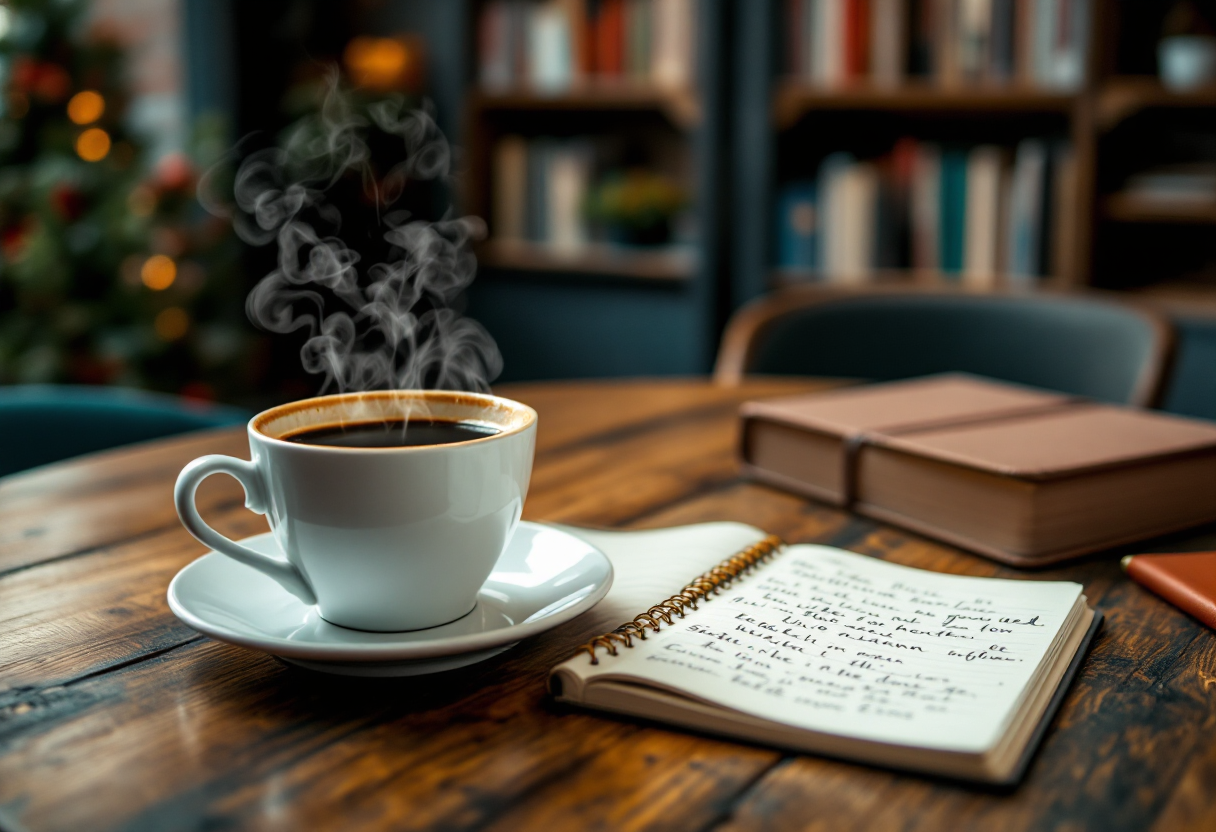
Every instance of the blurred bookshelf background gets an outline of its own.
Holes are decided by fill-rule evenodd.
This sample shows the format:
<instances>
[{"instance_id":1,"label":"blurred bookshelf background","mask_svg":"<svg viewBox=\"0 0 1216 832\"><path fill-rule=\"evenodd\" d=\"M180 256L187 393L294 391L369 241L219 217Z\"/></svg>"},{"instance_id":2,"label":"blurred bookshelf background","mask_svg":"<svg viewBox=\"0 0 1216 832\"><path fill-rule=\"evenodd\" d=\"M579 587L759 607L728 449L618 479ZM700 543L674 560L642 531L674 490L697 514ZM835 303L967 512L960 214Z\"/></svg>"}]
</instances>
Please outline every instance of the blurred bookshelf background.
<instances>
[{"instance_id":1,"label":"blurred bookshelf background","mask_svg":"<svg viewBox=\"0 0 1216 832\"><path fill-rule=\"evenodd\" d=\"M342 4L303 0L181 0L170 21L127 34L133 44L178 39L179 127L156 126L172 106L145 106L149 173L160 159L178 151L196 173L204 162L187 147L199 124L220 124L226 143L246 135L275 136L311 105L307 92L332 60L357 88L431 100L438 123L458 148L457 210L485 217L488 233L477 245L479 275L467 298L467 312L488 328L504 354L503 380L704 373L710 368L723 325L732 312L759 295L790 284L856 289L902 283L950 291L1114 291L1162 305L1183 320L1216 318L1216 3L1212 0L761 0L363 0ZM268 340L234 318L236 357L179 378L145 374L134 382L179 392L201 378L222 399L227 378L250 394L306 395L314 381L299 372L292 339ZM272 266L269 252L242 250L233 263L212 269L243 291ZM181 339L201 337L208 312L185 295L174 302L188 317ZM165 252L149 243L131 250L128 271ZM148 2L113 2L128 15Z\"/></svg>"}]
</instances>

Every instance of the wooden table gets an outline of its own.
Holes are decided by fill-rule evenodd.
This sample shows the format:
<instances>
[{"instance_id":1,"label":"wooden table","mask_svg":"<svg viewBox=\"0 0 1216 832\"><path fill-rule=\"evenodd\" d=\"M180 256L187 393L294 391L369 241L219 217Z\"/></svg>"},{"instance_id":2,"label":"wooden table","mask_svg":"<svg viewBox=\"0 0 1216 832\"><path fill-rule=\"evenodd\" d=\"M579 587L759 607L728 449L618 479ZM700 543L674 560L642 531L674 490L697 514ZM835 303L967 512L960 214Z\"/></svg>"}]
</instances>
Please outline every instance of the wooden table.
<instances>
[{"instance_id":1,"label":"wooden table","mask_svg":"<svg viewBox=\"0 0 1216 832\"><path fill-rule=\"evenodd\" d=\"M183 463L203 453L248 454L243 431L232 430L163 441L70 462L0 481L0 826L8 830L434 829L457 830L679 830L1216 829L1216 636L1122 577L1112 556L1042 573L1041 577L1079 580L1108 622L1022 787L1005 794L561 709L544 693L544 672L588 636L616 624L590 613L481 665L433 677L372 681L315 674L199 636L171 615L164 593L173 574L204 551L176 522L170 488ZM815 382L761 381L734 390L691 381L551 384L508 387L501 391L536 406L542 419L527 518L622 527L652 527L724 519L746 521L796 541L824 542L919 567L978 575L1012 575L1011 569L738 478L732 457L737 403L747 398L810 389ZM264 520L244 510L234 481L211 478L199 494L204 513L223 532L238 537L264 531Z\"/></svg>"}]
</instances>

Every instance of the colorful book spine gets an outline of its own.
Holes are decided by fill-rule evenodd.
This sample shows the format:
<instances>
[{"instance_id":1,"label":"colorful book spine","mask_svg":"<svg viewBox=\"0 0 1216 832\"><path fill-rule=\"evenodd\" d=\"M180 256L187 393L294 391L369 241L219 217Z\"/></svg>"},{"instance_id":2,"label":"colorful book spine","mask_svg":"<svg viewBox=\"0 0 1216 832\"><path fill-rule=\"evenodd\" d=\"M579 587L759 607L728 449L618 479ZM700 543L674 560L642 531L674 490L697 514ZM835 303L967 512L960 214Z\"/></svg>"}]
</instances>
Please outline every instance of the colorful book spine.
<instances>
[{"instance_id":1,"label":"colorful book spine","mask_svg":"<svg viewBox=\"0 0 1216 832\"><path fill-rule=\"evenodd\" d=\"M498 141L492 151L491 233L498 242L528 242L566 250L578 249L591 241L584 211L595 165L595 148L592 140L584 138L567 139L539 138L529 139L509 134Z\"/></svg>"},{"instance_id":2,"label":"colorful book spine","mask_svg":"<svg viewBox=\"0 0 1216 832\"><path fill-rule=\"evenodd\" d=\"M1061 91L1075 90L1083 83L1092 22L1091 0L786 0L784 6L785 72L819 87L838 88L865 81L888 87L910 77L920 77L946 87L1024 83Z\"/></svg>"},{"instance_id":3,"label":"colorful book spine","mask_svg":"<svg viewBox=\"0 0 1216 832\"><path fill-rule=\"evenodd\" d=\"M967 154L965 150L947 149L941 155L940 224L940 243L941 271L948 275L958 275L963 268L965 219L967 210Z\"/></svg>"},{"instance_id":4,"label":"colorful book spine","mask_svg":"<svg viewBox=\"0 0 1216 832\"><path fill-rule=\"evenodd\" d=\"M911 215L911 267L918 271L935 272L941 269L940 239L941 183L941 149L931 144L921 144L916 147L910 191Z\"/></svg>"},{"instance_id":5,"label":"colorful book spine","mask_svg":"<svg viewBox=\"0 0 1216 832\"><path fill-rule=\"evenodd\" d=\"M854 283L867 280L880 270L914 270L940 274L974 288L994 288L1007 278L1015 284L1032 282L1047 274L1067 274L1065 235L1073 234L1070 218L1075 215L1076 176L1072 150L1066 142L1051 143L1040 139L1025 139L1015 149L991 145L941 147L904 137L885 156L860 161L846 153L832 153L822 161L815 179L788 184L778 192L775 210L776 259L780 269L815 272L828 282Z\"/></svg>"},{"instance_id":6,"label":"colorful book spine","mask_svg":"<svg viewBox=\"0 0 1216 832\"><path fill-rule=\"evenodd\" d=\"M494 237L499 240L515 242L527 239L528 151L526 140L519 136L506 136L499 140L493 150L492 169L491 231Z\"/></svg>"},{"instance_id":7,"label":"colorful book spine","mask_svg":"<svg viewBox=\"0 0 1216 832\"><path fill-rule=\"evenodd\" d=\"M1046 146L1041 140L1026 139L1019 144L1016 153L1011 189L1008 221L1009 249L1005 272L1016 285L1028 283L1041 273L1041 234L1044 210L1044 181L1047 169Z\"/></svg>"},{"instance_id":8,"label":"colorful book spine","mask_svg":"<svg viewBox=\"0 0 1216 832\"><path fill-rule=\"evenodd\" d=\"M816 181L805 180L787 184L779 192L777 215L777 259L778 267L785 270L799 272L809 272L819 268L819 218Z\"/></svg>"},{"instance_id":9,"label":"colorful book spine","mask_svg":"<svg viewBox=\"0 0 1216 832\"><path fill-rule=\"evenodd\" d=\"M568 90L595 79L660 85L667 88L688 86L694 79L695 40L698 18L698 0L491 0L482 6L477 35L478 75L481 86L492 91L525 85L548 94Z\"/></svg>"},{"instance_id":10,"label":"colorful book spine","mask_svg":"<svg viewBox=\"0 0 1216 832\"><path fill-rule=\"evenodd\" d=\"M963 284L977 288L992 288L996 283L999 267L997 259L998 248L1003 156L1001 149L990 145L981 145L972 149L967 157L966 182L966 212L964 221Z\"/></svg>"}]
</instances>

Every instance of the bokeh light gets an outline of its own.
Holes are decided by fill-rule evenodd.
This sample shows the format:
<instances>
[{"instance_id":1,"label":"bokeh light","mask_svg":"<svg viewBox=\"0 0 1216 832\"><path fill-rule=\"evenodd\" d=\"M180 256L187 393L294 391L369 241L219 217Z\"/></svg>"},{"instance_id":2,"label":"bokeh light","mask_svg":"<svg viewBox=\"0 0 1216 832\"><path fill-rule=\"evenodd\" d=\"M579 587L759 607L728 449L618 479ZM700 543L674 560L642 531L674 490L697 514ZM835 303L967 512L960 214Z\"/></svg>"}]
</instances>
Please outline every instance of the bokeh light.
<instances>
[{"instance_id":1,"label":"bokeh light","mask_svg":"<svg viewBox=\"0 0 1216 832\"><path fill-rule=\"evenodd\" d=\"M85 90L74 95L67 104L67 113L70 120L77 125L86 125L98 120L103 114L105 110L105 100L97 91Z\"/></svg>"},{"instance_id":2,"label":"bokeh light","mask_svg":"<svg viewBox=\"0 0 1216 832\"><path fill-rule=\"evenodd\" d=\"M160 291L166 289L174 283L177 275L177 267L175 261L164 255L158 254L150 257L145 261L141 270L141 279L145 286L155 291Z\"/></svg>"},{"instance_id":3,"label":"bokeh light","mask_svg":"<svg viewBox=\"0 0 1216 832\"><path fill-rule=\"evenodd\" d=\"M190 318L187 312L180 307L175 306L164 309L154 318L154 329L159 339L168 342L178 340L186 334L190 326Z\"/></svg>"},{"instance_id":4,"label":"bokeh light","mask_svg":"<svg viewBox=\"0 0 1216 832\"><path fill-rule=\"evenodd\" d=\"M344 50L343 59L350 77L357 86L380 90L390 90L402 87L413 72L413 57L405 44L398 39L361 36L352 39Z\"/></svg>"},{"instance_id":5,"label":"bokeh light","mask_svg":"<svg viewBox=\"0 0 1216 832\"><path fill-rule=\"evenodd\" d=\"M93 162L103 160L110 151L111 141L109 134L103 129L94 127L84 131L77 139L76 148L78 155L86 161Z\"/></svg>"}]
</instances>

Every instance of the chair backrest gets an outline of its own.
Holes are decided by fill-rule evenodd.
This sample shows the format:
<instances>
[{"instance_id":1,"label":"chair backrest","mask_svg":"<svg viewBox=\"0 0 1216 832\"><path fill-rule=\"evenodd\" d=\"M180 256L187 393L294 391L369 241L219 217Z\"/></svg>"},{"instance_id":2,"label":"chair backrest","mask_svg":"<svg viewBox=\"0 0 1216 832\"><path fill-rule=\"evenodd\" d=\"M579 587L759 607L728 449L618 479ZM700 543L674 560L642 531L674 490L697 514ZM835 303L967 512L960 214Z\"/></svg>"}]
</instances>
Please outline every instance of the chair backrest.
<instances>
[{"instance_id":1,"label":"chair backrest","mask_svg":"<svg viewBox=\"0 0 1216 832\"><path fill-rule=\"evenodd\" d=\"M1040 294L971 294L959 292L901 290L848 293L810 287L780 291L743 307L731 320L723 339L714 378L720 383L735 384L746 374L803 375L891 380L949 371L959 371L1113 402L1149 406L1158 402L1173 346L1173 331L1169 321L1157 313L1103 298Z\"/></svg>"},{"instance_id":2,"label":"chair backrest","mask_svg":"<svg viewBox=\"0 0 1216 832\"><path fill-rule=\"evenodd\" d=\"M1172 317L1177 333L1176 359L1163 396L1162 407L1169 412L1212 420L1216 420L1216 317L1202 317L1198 314Z\"/></svg>"},{"instance_id":3,"label":"chair backrest","mask_svg":"<svg viewBox=\"0 0 1216 832\"><path fill-rule=\"evenodd\" d=\"M243 424L252 415L239 409L128 389L47 385L0 386L0 476L86 453L200 429Z\"/></svg>"}]
</instances>

